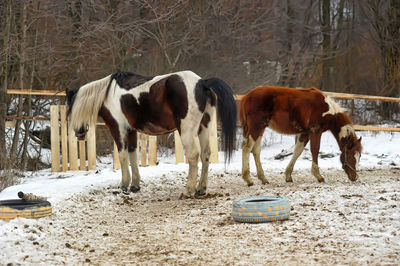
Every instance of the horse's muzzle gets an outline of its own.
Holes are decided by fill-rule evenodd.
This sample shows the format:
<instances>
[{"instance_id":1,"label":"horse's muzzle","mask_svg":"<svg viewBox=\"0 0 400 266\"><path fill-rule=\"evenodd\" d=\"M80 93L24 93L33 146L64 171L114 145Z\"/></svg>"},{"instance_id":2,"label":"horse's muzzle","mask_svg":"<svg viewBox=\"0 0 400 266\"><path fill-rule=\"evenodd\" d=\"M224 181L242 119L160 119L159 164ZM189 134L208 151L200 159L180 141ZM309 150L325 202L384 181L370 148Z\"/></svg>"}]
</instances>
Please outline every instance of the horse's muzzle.
<instances>
[{"instance_id":1,"label":"horse's muzzle","mask_svg":"<svg viewBox=\"0 0 400 266\"><path fill-rule=\"evenodd\" d=\"M75 136L76 136L78 140L85 140L86 138L86 132L81 133L79 132L75 132Z\"/></svg>"},{"instance_id":2,"label":"horse's muzzle","mask_svg":"<svg viewBox=\"0 0 400 266\"><path fill-rule=\"evenodd\" d=\"M78 139L79 140L85 140L86 138L86 133L87 133L89 128L87 127L89 126L84 127L86 126L82 126L78 129L80 130L75 130L75 135Z\"/></svg>"}]
</instances>

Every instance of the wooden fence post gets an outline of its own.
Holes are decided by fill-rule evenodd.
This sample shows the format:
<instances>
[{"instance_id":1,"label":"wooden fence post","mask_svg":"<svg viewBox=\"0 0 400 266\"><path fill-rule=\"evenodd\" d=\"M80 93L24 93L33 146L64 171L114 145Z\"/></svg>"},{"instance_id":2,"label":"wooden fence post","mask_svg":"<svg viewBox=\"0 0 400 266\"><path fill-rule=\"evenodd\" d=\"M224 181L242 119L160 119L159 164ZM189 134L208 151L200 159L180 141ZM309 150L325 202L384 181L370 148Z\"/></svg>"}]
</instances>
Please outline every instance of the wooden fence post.
<instances>
[{"instance_id":1,"label":"wooden fence post","mask_svg":"<svg viewBox=\"0 0 400 266\"><path fill-rule=\"evenodd\" d=\"M79 170L85 171L87 170L86 165L86 145L85 140L80 140L78 141L79 145L79 159L80 163Z\"/></svg>"},{"instance_id":2,"label":"wooden fence post","mask_svg":"<svg viewBox=\"0 0 400 266\"><path fill-rule=\"evenodd\" d=\"M141 166L147 166L147 142L148 136L144 134L140 134L140 138L139 136L140 141L141 161Z\"/></svg>"},{"instance_id":3,"label":"wooden fence post","mask_svg":"<svg viewBox=\"0 0 400 266\"><path fill-rule=\"evenodd\" d=\"M50 105L50 113L51 135L51 144L52 172L59 172L60 170L60 150L59 129L59 111L58 106L54 105Z\"/></svg>"},{"instance_id":4,"label":"wooden fence post","mask_svg":"<svg viewBox=\"0 0 400 266\"><path fill-rule=\"evenodd\" d=\"M96 125L92 125L94 126L89 126L89 129L87 133L87 152L88 166L88 170L95 170L96 168Z\"/></svg>"},{"instance_id":5,"label":"wooden fence post","mask_svg":"<svg viewBox=\"0 0 400 266\"><path fill-rule=\"evenodd\" d=\"M176 164L185 162L184 161L184 154L183 147L179 133L176 129L174 132L175 151L176 160Z\"/></svg>"},{"instance_id":6,"label":"wooden fence post","mask_svg":"<svg viewBox=\"0 0 400 266\"><path fill-rule=\"evenodd\" d=\"M121 168L119 157L118 149L116 144L114 141L113 144L114 142L113 147L114 145L113 154L113 169L117 169L116 170Z\"/></svg>"},{"instance_id":7,"label":"wooden fence post","mask_svg":"<svg viewBox=\"0 0 400 266\"><path fill-rule=\"evenodd\" d=\"M149 140L148 160L148 164L149 166L153 166L157 164L157 136L149 136Z\"/></svg>"},{"instance_id":8,"label":"wooden fence post","mask_svg":"<svg viewBox=\"0 0 400 266\"><path fill-rule=\"evenodd\" d=\"M68 134L69 154L69 166L70 166L69 170L73 171L77 171L78 169L78 147L77 138L75 137L75 133L72 128L68 126Z\"/></svg>"},{"instance_id":9,"label":"wooden fence post","mask_svg":"<svg viewBox=\"0 0 400 266\"><path fill-rule=\"evenodd\" d=\"M68 146L67 117L67 109L66 105L61 105L63 106L59 106L60 113L61 131L61 143L62 153L61 151L62 159L62 171L64 172L68 171Z\"/></svg>"}]
</instances>

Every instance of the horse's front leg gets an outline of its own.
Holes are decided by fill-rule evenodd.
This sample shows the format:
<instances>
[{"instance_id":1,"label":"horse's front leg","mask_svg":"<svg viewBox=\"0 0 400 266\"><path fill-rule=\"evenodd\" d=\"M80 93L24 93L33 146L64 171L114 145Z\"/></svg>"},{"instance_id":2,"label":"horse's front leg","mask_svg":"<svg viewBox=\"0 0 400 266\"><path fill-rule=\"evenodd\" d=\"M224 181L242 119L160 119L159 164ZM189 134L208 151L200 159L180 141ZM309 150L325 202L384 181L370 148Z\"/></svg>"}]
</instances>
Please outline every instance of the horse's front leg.
<instances>
[{"instance_id":1,"label":"horse's front leg","mask_svg":"<svg viewBox=\"0 0 400 266\"><path fill-rule=\"evenodd\" d=\"M128 152L132 175L130 190L132 192L138 192L140 189L140 176L138 168L137 149L137 131L129 131L127 139L128 143Z\"/></svg>"},{"instance_id":2,"label":"horse's front leg","mask_svg":"<svg viewBox=\"0 0 400 266\"><path fill-rule=\"evenodd\" d=\"M320 173L318 163L318 155L320 147L320 141L322 133L318 132L319 133L314 133L310 134L310 147L312 155L312 164L311 173L316 177L319 182L326 182Z\"/></svg>"},{"instance_id":3,"label":"horse's front leg","mask_svg":"<svg viewBox=\"0 0 400 266\"><path fill-rule=\"evenodd\" d=\"M129 170L128 154L128 150L125 148L124 148L119 151L119 156L121 167L122 178L120 186L123 192L127 192L130 184L131 178Z\"/></svg>"},{"instance_id":4,"label":"horse's front leg","mask_svg":"<svg viewBox=\"0 0 400 266\"><path fill-rule=\"evenodd\" d=\"M197 182L198 165L199 151L197 146L195 142L195 138L194 135L187 136L183 135L183 137L181 134L182 145L183 143L184 150L188 159L189 164L189 168L187 180L187 183L185 191L181 194L180 199L186 199L191 197L195 195L196 184Z\"/></svg>"},{"instance_id":5,"label":"horse's front leg","mask_svg":"<svg viewBox=\"0 0 400 266\"><path fill-rule=\"evenodd\" d=\"M252 151L256 166L257 170L257 175L259 180L261 180L262 184L267 184L269 183L267 179L265 178L264 173L261 162L260 157L261 150L261 146L262 134L261 134L256 141L253 147Z\"/></svg>"}]
</instances>

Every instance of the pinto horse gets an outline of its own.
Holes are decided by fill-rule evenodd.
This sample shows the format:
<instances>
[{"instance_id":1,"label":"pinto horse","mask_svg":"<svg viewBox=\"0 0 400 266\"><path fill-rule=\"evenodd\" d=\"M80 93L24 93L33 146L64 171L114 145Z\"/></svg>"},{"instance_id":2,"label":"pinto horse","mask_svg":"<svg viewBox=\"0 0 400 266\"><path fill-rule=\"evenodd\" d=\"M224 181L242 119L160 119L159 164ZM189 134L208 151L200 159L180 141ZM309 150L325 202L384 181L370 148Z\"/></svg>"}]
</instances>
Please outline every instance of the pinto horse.
<instances>
[{"instance_id":1,"label":"pinto horse","mask_svg":"<svg viewBox=\"0 0 400 266\"><path fill-rule=\"evenodd\" d=\"M118 149L121 165L122 179L120 187L124 193L140 191L140 176L138 171L136 150L137 146L137 131L150 135L159 135L179 130L183 146L188 158L189 170L186 188L181 195L182 199L206 194L207 187L210 150L209 143L209 125L217 108L222 127L223 149L225 153L225 162L229 161L234 150L236 138L237 107L230 86L218 78L202 79L190 70L151 77L147 77L128 72L118 72L96 81L87 84L77 89L71 90L67 89L68 114L70 125L79 139L84 138L89 126L94 126L99 114L109 129ZM197 186L198 160L199 152L202 164L201 176ZM195 142L195 138L199 136L200 152ZM128 158L131 166L132 176L129 171L128 164Z\"/></svg>"},{"instance_id":2,"label":"pinto horse","mask_svg":"<svg viewBox=\"0 0 400 266\"><path fill-rule=\"evenodd\" d=\"M342 153L340 157L342 167L350 180L355 181L357 177L357 169L361 153L361 137L357 139L351 120L342 108L330 98L325 96L323 92L314 88L308 89L297 89L269 86L264 86L253 89L242 98L240 105L240 118L243 129L244 139L242 145L242 176L249 186L254 184L250 178L249 161L249 155L252 151L256 163L257 175L263 184L267 183L260 160L261 139L266 126L281 134L297 134L293 156L285 171L286 182L293 182L291 175L296 161L309 141L312 155L312 162L311 173L322 183L325 179L321 176L318 165L318 154L320 147L320 140L323 132L330 130L337 142Z\"/></svg>"}]
</instances>

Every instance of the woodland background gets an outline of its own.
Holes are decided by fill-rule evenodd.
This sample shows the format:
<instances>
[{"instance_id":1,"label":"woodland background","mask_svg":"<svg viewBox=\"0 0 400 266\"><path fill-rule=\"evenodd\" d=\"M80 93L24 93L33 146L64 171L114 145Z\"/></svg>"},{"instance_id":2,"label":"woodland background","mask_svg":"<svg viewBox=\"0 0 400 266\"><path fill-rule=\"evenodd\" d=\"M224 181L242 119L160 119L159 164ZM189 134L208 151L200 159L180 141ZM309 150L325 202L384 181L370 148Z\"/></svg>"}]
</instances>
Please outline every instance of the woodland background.
<instances>
[{"instance_id":1,"label":"woodland background","mask_svg":"<svg viewBox=\"0 0 400 266\"><path fill-rule=\"evenodd\" d=\"M6 93L7 89L26 89L63 91L66 87L74 88L119 70L129 71L151 76L188 69L206 78L216 76L228 82L237 94L243 94L260 85L279 85L293 87L314 87L327 91L400 97L400 0L264 0L129 0L0 0L0 169L39 169L40 151L44 145L34 132L40 122L18 120L15 128L5 128L6 116L48 116L49 104L62 103L63 98L57 97L11 96ZM374 103L364 103L355 118L357 123L377 123L398 120L398 105ZM356 108L354 102L350 101L344 106ZM31 146L31 140L36 140L41 145ZM29 150L33 148L38 151L33 157ZM378 114L364 116L372 110Z\"/></svg>"}]
</instances>

